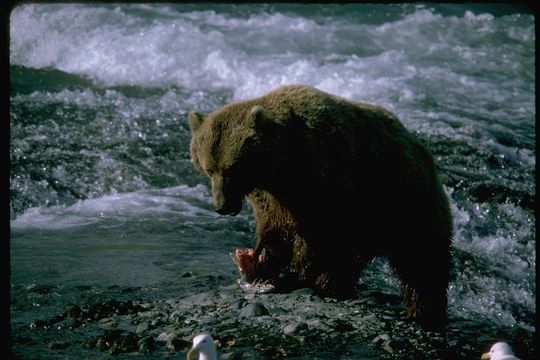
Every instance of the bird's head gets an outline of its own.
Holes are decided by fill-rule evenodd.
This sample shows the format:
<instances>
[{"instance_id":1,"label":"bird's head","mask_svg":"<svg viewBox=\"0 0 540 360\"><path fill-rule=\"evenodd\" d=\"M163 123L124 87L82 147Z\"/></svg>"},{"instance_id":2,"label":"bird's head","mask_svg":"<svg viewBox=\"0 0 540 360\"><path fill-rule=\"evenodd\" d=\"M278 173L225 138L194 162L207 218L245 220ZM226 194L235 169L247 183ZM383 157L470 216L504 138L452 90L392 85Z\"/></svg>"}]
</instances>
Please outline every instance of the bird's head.
<instances>
[{"instance_id":1,"label":"bird's head","mask_svg":"<svg viewBox=\"0 0 540 360\"><path fill-rule=\"evenodd\" d=\"M189 351L187 355L187 360L192 360L194 356L199 355L199 360L211 360L216 359L216 352L215 348L214 339L208 334L200 334L195 336L193 340L193 346Z\"/></svg>"},{"instance_id":2,"label":"bird's head","mask_svg":"<svg viewBox=\"0 0 540 360\"><path fill-rule=\"evenodd\" d=\"M482 354L481 359L482 360L496 360L504 357L505 356L513 356L514 354L511 348L507 343L503 342L497 342L491 347L489 352Z\"/></svg>"}]
</instances>

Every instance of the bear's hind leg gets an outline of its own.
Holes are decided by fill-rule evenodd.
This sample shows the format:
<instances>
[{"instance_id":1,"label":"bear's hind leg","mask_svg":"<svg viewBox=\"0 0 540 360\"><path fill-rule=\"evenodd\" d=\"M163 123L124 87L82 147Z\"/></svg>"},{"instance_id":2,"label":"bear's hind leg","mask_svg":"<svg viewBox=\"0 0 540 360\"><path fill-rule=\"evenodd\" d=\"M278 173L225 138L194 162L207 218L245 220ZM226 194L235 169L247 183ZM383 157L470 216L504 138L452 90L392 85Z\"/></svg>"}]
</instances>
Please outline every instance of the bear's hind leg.
<instances>
[{"instance_id":1,"label":"bear's hind leg","mask_svg":"<svg viewBox=\"0 0 540 360\"><path fill-rule=\"evenodd\" d=\"M414 320L427 330L432 330L439 331L443 330L446 324L448 273L448 267L434 261L430 263L426 263L426 259L417 259L409 257L401 257L397 259L390 259L391 264L400 280L402 294L406 308L408 317Z\"/></svg>"}]
</instances>

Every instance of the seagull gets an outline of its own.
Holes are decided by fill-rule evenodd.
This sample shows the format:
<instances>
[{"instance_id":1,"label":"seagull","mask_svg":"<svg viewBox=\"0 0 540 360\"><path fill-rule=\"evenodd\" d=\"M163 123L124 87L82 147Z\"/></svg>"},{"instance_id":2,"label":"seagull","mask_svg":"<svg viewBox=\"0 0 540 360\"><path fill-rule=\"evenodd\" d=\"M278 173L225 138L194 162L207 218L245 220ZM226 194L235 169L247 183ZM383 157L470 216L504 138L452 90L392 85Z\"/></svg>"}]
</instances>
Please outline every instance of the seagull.
<instances>
[{"instance_id":1,"label":"seagull","mask_svg":"<svg viewBox=\"0 0 540 360\"><path fill-rule=\"evenodd\" d=\"M501 342L496 342L491 348L489 352L482 354L481 360L521 360L515 356L511 348L507 343Z\"/></svg>"},{"instance_id":2,"label":"seagull","mask_svg":"<svg viewBox=\"0 0 540 360\"><path fill-rule=\"evenodd\" d=\"M216 350L213 337L208 334L200 334L195 336L193 340L193 346L189 351L187 355L187 360L191 360L197 353L199 356L199 360L217 360Z\"/></svg>"}]
</instances>

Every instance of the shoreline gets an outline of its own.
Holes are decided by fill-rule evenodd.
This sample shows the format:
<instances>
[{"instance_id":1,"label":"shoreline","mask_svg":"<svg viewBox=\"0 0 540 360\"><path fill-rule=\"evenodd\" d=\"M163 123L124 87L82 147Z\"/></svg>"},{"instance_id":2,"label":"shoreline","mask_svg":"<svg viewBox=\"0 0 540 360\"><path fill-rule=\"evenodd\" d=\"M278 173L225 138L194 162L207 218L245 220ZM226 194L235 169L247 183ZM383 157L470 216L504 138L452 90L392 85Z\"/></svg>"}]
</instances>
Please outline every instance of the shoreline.
<instances>
[{"instance_id":1,"label":"shoreline","mask_svg":"<svg viewBox=\"0 0 540 360\"><path fill-rule=\"evenodd\" d=\"M509 328L471 320L450 318L446 333L426 332L415 323L406 319L400 296L359 287L357 298L343 301L315 296L311 289L299 289L289 293L243 294L236 284L224 285L219 277L186 273L184 280L191 288L187 297L171 297L160 291L153 300L144 299L144 291L139 288L113 287L99 296L72 302L62 311L44 311L48 316L20 322L14 326L12 313L12 352L19 358L34 358L36 353L51 359L79 357L106 358L116 354L120 358L182 358L190 348L192 338L199 333L208 332L214 337L220 359L385 359L477 359L497 340L507 340L521 359L533 359L535 354L534 333L518 327ZM80 287L89 294L96 290Z\"/></svg>"}]
</instances>

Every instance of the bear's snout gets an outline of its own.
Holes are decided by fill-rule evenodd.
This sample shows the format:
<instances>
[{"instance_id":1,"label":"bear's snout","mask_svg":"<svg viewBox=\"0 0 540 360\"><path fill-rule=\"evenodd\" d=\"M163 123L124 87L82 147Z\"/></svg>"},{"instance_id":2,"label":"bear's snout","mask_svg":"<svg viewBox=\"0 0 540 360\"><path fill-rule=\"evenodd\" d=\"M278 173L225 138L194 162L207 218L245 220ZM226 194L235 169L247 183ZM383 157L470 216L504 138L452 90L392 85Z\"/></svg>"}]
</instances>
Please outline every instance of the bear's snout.
<instances>
[{"instance_id":1,"label":"bear's snout","mask_svg":"<svg viewBox=\"0 0 540 360\"><path fill-rule=\"evenodd\" d=\"M211 181L212 185L213 205L216 212L222 215L229 215L233 216L237 215L240 211L242 206L242 197L234 196L231 192L228 185L228 181L221 176L212 176Z\"/></svg>"}]
</instances>

